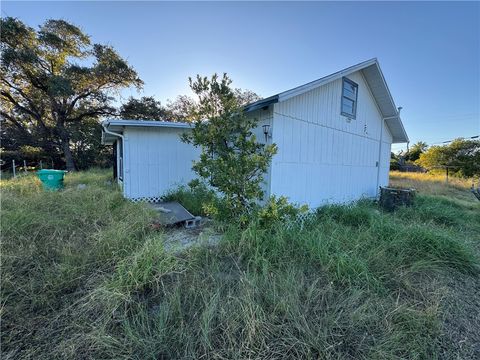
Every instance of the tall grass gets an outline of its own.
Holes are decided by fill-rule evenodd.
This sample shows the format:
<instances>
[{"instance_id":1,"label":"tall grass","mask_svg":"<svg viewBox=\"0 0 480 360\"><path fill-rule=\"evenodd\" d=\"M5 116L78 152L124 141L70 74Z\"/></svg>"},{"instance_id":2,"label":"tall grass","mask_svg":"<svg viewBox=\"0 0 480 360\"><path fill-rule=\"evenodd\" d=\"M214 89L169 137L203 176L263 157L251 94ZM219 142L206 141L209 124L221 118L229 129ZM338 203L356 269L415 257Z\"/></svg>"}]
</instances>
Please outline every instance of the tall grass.
<instances>
[{"instance_id":1,"label":"tall grass","mask_svg":"<svg viewBox=\"0 0 480 360\"><path fill-rule=\"evenodd\" d=\"M68 174L66 178L66 189L60 192L44 192L33 175L1 182L2 282L2 346L8 348L7 354L15 354L19 350L25 356L35 357L37 352L45 354L52 346L52 332L63 332L65 324L57 324L56 320L64 310L84 296L87 288L105 273L111 272L117 263L143 245L144 238L149 232L148 223L152 215L146 207L124 201L119 190L106 182L109 176L107 172L99 170L87 173ZM80 183L86 183L88 188L80 190L75 187Z\"/></svg>"},{"instance_id":2,"label":"tall grass","mask_svg":"<svg viewBox=\"0 0 480 360\"><path fill-rule=\"evenodd\" d=\"M301 228L286 228L278 221L264 227L255 218L245 229L230 223L218 247L192 247L177 255L164 250L162 232L153 232L148 225L154 215L144 206L124 201L116 188L106 182L107 172L68 174L66 191L56 193L44 193L33 178L2 183L2 351L5 358L108 358L123 359L230 358L289 359L293 358L358 359L430 359L438 357L441 342L443 285L436 274L478 276L479 260L474 249L480 242L480 204L450 196L418 195L416 206L385 214L372 202L360 202L351 206L333 206L322 208ZM89 182L86 190L77 189L76 184Z\"/></svg>"}]
</instances>

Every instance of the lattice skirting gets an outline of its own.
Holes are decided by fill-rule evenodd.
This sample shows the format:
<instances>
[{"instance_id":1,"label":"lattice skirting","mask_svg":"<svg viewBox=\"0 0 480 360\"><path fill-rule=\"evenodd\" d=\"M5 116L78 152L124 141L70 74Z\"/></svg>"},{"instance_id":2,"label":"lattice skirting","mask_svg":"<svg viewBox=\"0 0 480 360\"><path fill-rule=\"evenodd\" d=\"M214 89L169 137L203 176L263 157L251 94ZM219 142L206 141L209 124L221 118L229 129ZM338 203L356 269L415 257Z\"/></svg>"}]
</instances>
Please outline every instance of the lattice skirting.
<instances>
[{"instance_id":1,"label":"lattice skirting","mask_svg":"<svg viewBox=\"0 0 480 360\"><path fill-rule=\"evenodd\" d=\"M305 224L311 221L315 221L315 214L312 212L305 212L307 213L303 213L297 214L294 218L288 217L284 222L287 228L288 229L299 228L302 230Z\"/></svg>"},{"instance_id":2,"label":"lattice skirting","mask_svg":"<svg viewBox=\"0 0 480 360\"><path fill-rule=\"evenodd\" d=\"M156 203L162 201L162 197L160 196L153 196L149 197L145 197L133 198L129 198L127 199L135 203L140 202Z\"/></svg>"}]
</instances>

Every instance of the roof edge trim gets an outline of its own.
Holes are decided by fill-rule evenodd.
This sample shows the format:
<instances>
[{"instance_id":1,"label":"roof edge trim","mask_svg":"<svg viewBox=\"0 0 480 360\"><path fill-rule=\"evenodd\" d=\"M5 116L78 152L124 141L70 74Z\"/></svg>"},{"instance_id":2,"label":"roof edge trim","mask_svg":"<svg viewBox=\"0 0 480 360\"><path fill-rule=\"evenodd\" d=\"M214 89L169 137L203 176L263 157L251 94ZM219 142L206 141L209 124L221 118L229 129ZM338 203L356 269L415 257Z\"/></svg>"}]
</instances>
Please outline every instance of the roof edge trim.
<instances>
[{"instance_id":1,"label":"roof edge trim","mask_svg":"<svg viewBox=\"0 0 480 360\"><path fill-rule=\"evenodd\" d=\"M111 126L136 127L152 127L175 128L191 128L192 126L191 124L182 122L157 121L151 120L139 120L117 119L106 119L101 122L102 126L108 127Z\"/></svg>"}]
</instances>

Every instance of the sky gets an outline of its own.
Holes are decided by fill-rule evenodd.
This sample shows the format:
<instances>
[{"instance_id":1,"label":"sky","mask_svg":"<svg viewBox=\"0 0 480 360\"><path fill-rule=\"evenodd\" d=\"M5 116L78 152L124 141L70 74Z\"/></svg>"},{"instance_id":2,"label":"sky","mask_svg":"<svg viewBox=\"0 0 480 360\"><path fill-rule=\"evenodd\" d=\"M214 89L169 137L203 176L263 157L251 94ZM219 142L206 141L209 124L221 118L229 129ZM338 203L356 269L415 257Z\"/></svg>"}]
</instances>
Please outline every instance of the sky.
<instances>
[{"instance_id":1,"label":"sky","mask_svg":"<svg viewBox=\"0 0 480 360\"><path fill-rule=\"evenodd\" d=\"M397 106L402 106L402 120L411 142L423 141L433 144L459 137L468 137L480 134L480 2L208 2L26 2L1 1L1 15L16 17L35 28L49 18L69 20L89 34L93 42L111 45L136 69L146 86L139 94L133 89L122 92L123 100L130 96L154 96L164 104L178 95L189 94L188 77L198 74L206 75L227 72L233 80L233 86L252 90L265 98L374 57L378 59L386 80ZM391 149L395 151L405 148L405 144L394 144Z\"/></svg>"}]
</instances>

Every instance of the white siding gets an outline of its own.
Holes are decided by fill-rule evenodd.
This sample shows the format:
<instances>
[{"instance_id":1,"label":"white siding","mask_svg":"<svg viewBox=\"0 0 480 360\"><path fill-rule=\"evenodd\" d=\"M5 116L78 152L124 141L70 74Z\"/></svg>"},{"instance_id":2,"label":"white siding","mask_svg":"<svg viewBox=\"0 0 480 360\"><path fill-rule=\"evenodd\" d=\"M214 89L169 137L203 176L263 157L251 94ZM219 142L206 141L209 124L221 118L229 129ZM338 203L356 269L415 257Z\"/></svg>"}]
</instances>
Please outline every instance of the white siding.
<instances>
[{"instance_id":1,"label":"white siding","mask_svg":"<svg viewBox=\"0 0 480 360\"><path fill-rule=\"evenodd\" d=\"M392 137L387 127L385 127L382 138L381 158L380 162L379 181L379 186L388 186L389 182L389 175L390 163L391 149Z\"/></svg>"},{"instance_id":2,"label":"white siding","mask_svg":"<svg viewBox=\"0 0 480 360\"><path fill-rule=\"evenodd\" d=\"M347 77L358 84L358 99L356 119L350 121L340 114L342 79L337 80L303 94L275 104L273 108L273 140L278 146L279 150L272 163L271 176L271 194L287 196L292 202L307 204L313 208L326 203L348 202L363 197L375 197L377 193L378 183L383 184L388 177L388 165L391 137L387 129L383 128L384 136L382 136L382 117L361 73L357 72ZM380 175L377 163L381 153L381 158ZM380 147L382 137L385 143ZM388 150L388 158L384 158Z\"/></svg>"},{"instance_id":3,"label":"white siding","mask_svg":"<svg viewBox=\"0 0 480 360\"><path fill-rule=\"evenodd\" d=\"M192 161L198 158L200 150L188 144L183 143L179 137L184 130L171 128L141 128L127 127L124 133L125 142L124 149L124 180L123 187L125 197L132 199L142 199L155 200L176 186L186 184L195 177L192 167Z\"/></svg>"},{"instance_id":4,"label":"white siding","mask_svg":"<svg viewBox=\"0 0 480 360\"><path fill-rule=\"evenodd\" d=\"M251 112L248 116L257 119L257 127L252 130L253 134L255 135L258 142L271 144L272 142L271 137L268 137L266 142L263 125L270 125L270 133L273 128L273 112L271 108L263 110L258 110ZM262 185L262 189L264 192L264 199L267 199L270 195L271 170L271 166L265 175L264 173L264 180Z\"/></svg>"}]
</instances>

